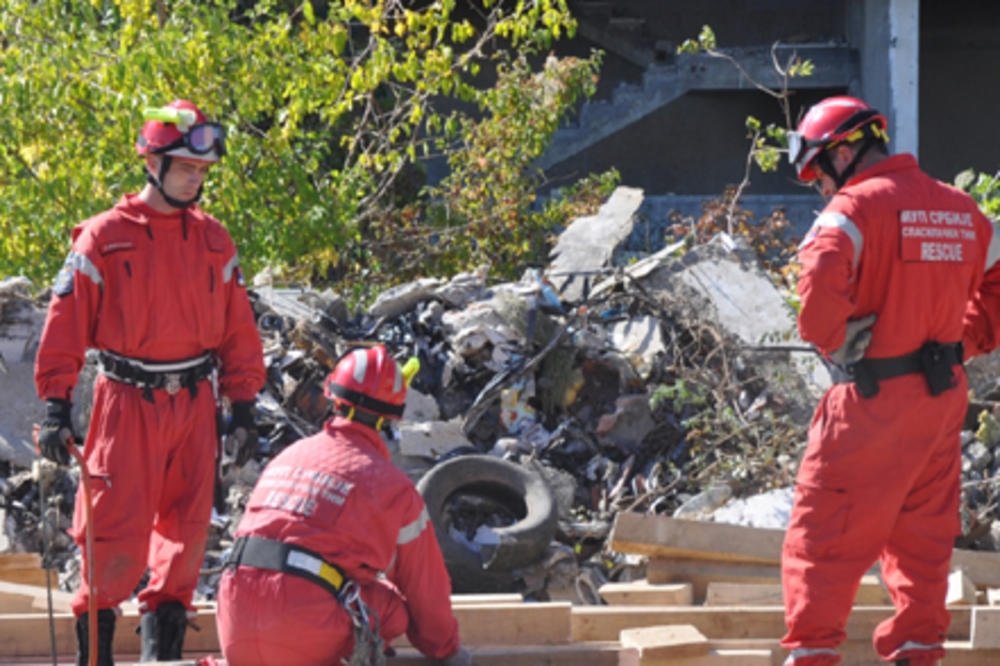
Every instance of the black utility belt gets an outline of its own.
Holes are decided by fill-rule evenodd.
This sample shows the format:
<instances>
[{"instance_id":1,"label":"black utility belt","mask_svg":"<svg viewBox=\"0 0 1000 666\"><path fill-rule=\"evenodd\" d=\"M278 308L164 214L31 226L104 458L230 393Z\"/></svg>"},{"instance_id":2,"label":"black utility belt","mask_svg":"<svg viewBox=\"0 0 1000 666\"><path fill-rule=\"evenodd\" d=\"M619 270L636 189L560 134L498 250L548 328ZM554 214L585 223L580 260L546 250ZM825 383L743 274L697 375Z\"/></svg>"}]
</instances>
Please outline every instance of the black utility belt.
<instances>
[{"instance_id":1,"label":"black utility belt","mask_svg":"<svg viewBox=\"0 0 1000 666\"><path fill-rule=\"evenodd\" d=\"M964 355L962 343L942 343L935 341L930 341L914 352L896 357L882 358L864 358L843 368L835 365L834 379L836 383L854 383L857 387L860 395L865 398L873 397L879 393L879 381L909 374L921 374L925 376L930 393L935 397L957 385L953 366L962 364Z\"/></svg>"},{"instance_id":2,"label":"black utility belt","mask_svg":"<svg viewBox=\"0 0 1000 666\"><path fill-rule=\"evenodd\" d=\"M166 362L135 359L102 349L98 354L98 370L112 380L142 388L147 392L161 388L171 395L186 387L195 396L197 383L210 377L215 367L214 355L209 352L192 358Z\"/></svg>"},{"instance_id":3,"label":"black utility belt","mask_svg":"<svg viewBox=\"0 0 1000 666\"><path fill-rule=\"evenodd\" d=\"M340 567L327 561L319 554L309 549L277 540L254 536L242 536L237 538L224 564L224 568L235 567L243 565L286 573L297 576L318 584L339 599L340 593L348 579Z\"/></svg>"}]
</instances>

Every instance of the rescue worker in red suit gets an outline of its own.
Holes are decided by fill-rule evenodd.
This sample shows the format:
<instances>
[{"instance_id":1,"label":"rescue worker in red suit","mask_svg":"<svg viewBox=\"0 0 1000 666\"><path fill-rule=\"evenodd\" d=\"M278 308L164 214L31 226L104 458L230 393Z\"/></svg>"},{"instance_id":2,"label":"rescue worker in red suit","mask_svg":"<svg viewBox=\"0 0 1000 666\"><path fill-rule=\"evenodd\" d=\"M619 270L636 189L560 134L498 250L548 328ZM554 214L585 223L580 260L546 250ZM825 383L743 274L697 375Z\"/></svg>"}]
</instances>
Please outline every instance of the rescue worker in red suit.
<instances>
[{"instance_id":1,"label":"rescue worker in red suit","mask_svg":"<svg viewBox=\"0 0 1000 666\"><path fill-rule=\"evenodd\" d=\"M874 650L883 661L912 666L931 666L944 656L943 643L950 620L944 604L954 539L960 532L960 432L967 409L967 385L962 360L995 347L996 318L1000 313L1000 238L969 196L922 173L912 154L887 155L886 118L859 99L841 96L826 99L810 109L789 139L789 155L801 181L819 181L824 195L831 197L799 248L800 333L835 363L835 383L822 398L809 429L807 447L797 475L793 512L783 545L782 568L787 632L781 644L790 651L785 665L822 666L840 663L836 647L845 639L845 625L862 575L877 561L896 608L895 615L879 624L873 635Z\"/></svg>"},{"instance_id":2,"label":"rescue worker in red suit","mask_svg":"<svg viewBox=\"0 0 1000 666\"><path fill-rule=\"evenodd\" d=\"M85 578L71 605L77 618L78 664L87 664L90 594L96 589L98 665L113 665L112 644L117 604L129 598L148 566L151 576L139 595L143 661L180 660L187 618L203 557L211 512L217 443L216 404L210 379L215 369L219 391L233 405L230 432L248 453L257 440L251 408L265 377L261 344L239 266L235 245L222 225L195 205L208 170L225 152L223 127L209 122L191 102L180 100L148 114L174 120L147 120L135 147L144 160L148 182L138 194L126 194L114 207L77 225L72 233L72 246L56 282L36 359L35 376L38 395L48 403L38 442L43 455L65 465L70 459L66 440L75 441L71 416L73 390L88 349L98 350L99 373L83 455L93 480L93 583ZM79 489L72 532L84 553L83 572L87 570L83 489Z\"/></svg>"},{"instance_id":3,"label":"rescue worker in red suit","mask_svg":"<svg viewBox=\"0 0 1000 666\"><path fill-rule=\"evenodd\" d=\"M379 664L389 641L405 632L412 645L444 666L462 666L472 662L469 654L461 645L450 602L451 584L424 502L409 478L392 464L380 432L387 421L401 418L408 381L382 345L354 350L342 358L326 380L325 395L334 401L334 413L321 432L293 444L269 462L250 497L219 585L217 619L221 647L228 666Z\"/></svg>"}]
</instances>

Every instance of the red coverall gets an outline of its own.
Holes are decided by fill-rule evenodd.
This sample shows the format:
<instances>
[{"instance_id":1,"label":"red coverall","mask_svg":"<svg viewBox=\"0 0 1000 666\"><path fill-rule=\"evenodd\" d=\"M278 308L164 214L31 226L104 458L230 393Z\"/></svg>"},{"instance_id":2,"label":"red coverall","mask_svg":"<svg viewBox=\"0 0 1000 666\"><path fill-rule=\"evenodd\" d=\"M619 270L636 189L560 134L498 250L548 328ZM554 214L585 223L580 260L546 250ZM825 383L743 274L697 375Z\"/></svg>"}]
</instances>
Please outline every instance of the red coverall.
<instances>
[{"instance_id":1,"label":"red coverall","mask_svg":"<svg viewBox=\"0 0 1000 666\"><path fill-rule=\"evenodd\" d=\"M234 401L253 400L265 377L260 340L238 266L236 248L222 224L194 206L170 215L160 214L133 195L126 195L115 207L79 224L72 232L73 244L56 286L36 357L35 378L39 397L70 399L88 347L148 361L177 361L214 351L221 360L220 391ZM151 611L164 601L178 601L190 607L204 553L211 510L217 438L214 403L210 381L199 382L195 397L186 389L172 395L161 389L152 391L153 401L142 398L143 389L99 376L83 455L93 479L94 571L98 609L111 608L129 597L148 565L152 572L148 584L138 596L144 610ZM82 549L85 537L82 487L78 492L73 524L73 536ZM87 610L90 590L85 581L71 603L77 616Z\"/></svg>"},{"instance_id":2,"label":"red coverall","mask_svg":"<svg viewBox=\"0 0 1000 666\"><path fill-rule=\"evenodd\" d=\"M872 643L883 660L909 658L913 666L936 663L944 654L942 644L950 619L944 603L954 538L960 533L960 433L967 407L966 374L955 366L956 387L932 398L922 373L881 380L879 394L864 400L853 383L836 384L823 396L810 426L807 448L797 476L794 508L783 546L782 570L788 631L781 644L792 651L786 664L821 666L840 662L835 647L845 639L844 627L861 577L877 559L897 613L877 626ZM877 314L866 358L895 357L915 351L928 341L966 342L966 357L995 347L989 311L1000 315L1000 271L983 272L996 264L1000 248L992 226L967 195L922 173L912 155L892 155L857 174L832 198L800 246L800 334L827 354L843 345L847 320Z\"/></svg>"},{"instance_id":3,"label":"red coverall","mask_svg":"<svg viewBox=\"0 0 1000 666\"><path fill-rule=\"evenodd\" d=\"M383 440L373 429L336 416L326 423L325 430L290 446L269 463L254 490L235 536L254 535L306 547L341 569L361 586L363 600L378 614L380 632L386 643L405 632L413 646L430 658L450 657L459 647L458 627L450 606L451 583L425 505L410 479L391 463ZM273 665L312 666L340 664L353 650L351 620L332 593L317 584L290 574L242 565L223 574L219 590L217 620L220 643L227 663L233 666Z\"/></svg>"}]
</instances>

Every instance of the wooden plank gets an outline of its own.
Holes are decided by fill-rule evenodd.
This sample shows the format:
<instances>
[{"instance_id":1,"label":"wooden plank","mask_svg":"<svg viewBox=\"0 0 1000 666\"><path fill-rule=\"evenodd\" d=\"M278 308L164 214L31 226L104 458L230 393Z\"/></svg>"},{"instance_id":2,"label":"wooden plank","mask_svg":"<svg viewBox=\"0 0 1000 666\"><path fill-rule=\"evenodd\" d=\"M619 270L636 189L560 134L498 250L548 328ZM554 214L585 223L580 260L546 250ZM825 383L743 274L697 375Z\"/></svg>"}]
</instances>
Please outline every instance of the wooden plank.
<instances>
[{"instance_id":1,"label":"wooden plank","mask_svg":"<svg viewBox=\"0 0 1000 666\"><path fill-rule=\"evenodd\" d=\"M771 651L764 649L740 648L719 648L712 649L706 654L694 657L680 658L664 657L660 658L650 657L645 658L639 656L637 651L633 649L623 649L619 654L618 666L774 666L774 659Z\"/></svg>"},{"instance_id":2,"label":"wooden plank","mask_svg":"<svg viewBox=\"0 0 1000 666\"><path fill-rule=\"evenodd\" d=\"M1000 649L1000 607L977 606L972 609L971 632L970 644L973 649L989 648L994 649Z\"/></svg>"},{"instance_id":3,"label":"wooden plank","mask_svg":"<svg viewBox=\"0 0 1000 666\"><path fill-rule=\"evenodd\" d=\"M743 583L709 582L704 603L710 606L767 606L772 605L783 606L783 590L780 583ZM882 585L877 576L867 575L862 578L853 605L891 605L891 598L888 592Z\"/></svg>"},{"instance_id":4,"label":"wooden plank","mask_svg":"<svg viewBox=\"0 0 1000 666\"><path fill-rule=\"evenodd\" d=\"M10 568L6 569L0 569L0 581L4 581L22 584L42 586L46 586L46 573L44 569L38 568ZM52 577L54 586L56 583L57 575L53 572Z\"/></svg>"},{"instance_id":5,"label":"wooden plank","mask_svg":"<svg viewBox=\"0 0 1000 666\"><path fill-rule=\"evenodd\" d=\"M569 643L571 628L571 604L567 602L484 604L456 605L453 610L459 625L459 632L463 644L473 646L550 645ZM46 655L50 652L47 614L43 613L0 614L0 655L13 657ZM219 652L214 607L200 609L194 621L199 631L190 630L186 633L185 648L194 651ZM139 637L135 631L139 623L139 616L134 608L128 608L116 622L115 641L115 652L123 654L139 654ZM54 615L57 650L61 653L68 653L75 649L74 617L68 613L58 613ZM405 636L400 639L400 645L406 645ZM617 641L617 633L611 640Z\"/></svg>"},{"instance_id":6,"label":"wooden plank","mask_svg":"<svg viewBox=\"0 0 1000 666\"><path fill-rule=\"evenodd\" d=\"M962 605L972 606L976 604L976 589L975 585L965 572L961 569L955 569L948 575L948 586L945 602L947 606Z\"/></svg>"},{"instance_id":7,"label":"wooden plank","mask_svg":"<svg viewBox=\"0 0 1000 666\"><path fill-rule=\"evenodd\" d=\"M473 646L512 645L552 645L570 643L572 603L566 602L545 602L543 603L493 604L462 606L453 606L453 612L459 624L459 632L462 644Z\"/></svg>"},{"instance_id":8,"label":"wooden plank","mask_svg":"<svg viewBox=\"0 0 1000 666\"><path fill-rule=\"evenodd\" d=\"M657 660L700 656L708 654L710 650L708 639L691 625L658 625L656 626L625 629L621 631L619 640L623 648L633 648L637 664L644 666Z\"/></svg>"},{"instance_id":9,"label":"wooden plank","mask_svg":"<svg viewBox=\"0 0 1000 666\"><path fill-rule=\"evenodd\" d=\"M0 581L0 613L20 613L43 612L47 610L47 588L43 586L29 585ZM74 595L57 589L52 589L53 607L55 612L64 613L70 612L70 601ZM53 579L57 575L53 571ZM53 580L54 588L57 582Z\"/></svg>"},{"instance_id":10,"label":"wooden plank","mask_svg":"<svg viewBox=\"0 0 1000 666\"><path fill-rule=\"evenodd\" d=\"M502 603L519 603L524 602L523 595L514 593L501 593L487 594L455 594L451 595L451 601L452 605L484 605Z\"/></svg>"},{"instance_id":11,"label":"wooden plank","mask_svg":"<svg viewBox=\"0 0 1000 666\"><path fill-rule=\"evenodd\" d=\"M992 551L977 551L954 549L952 556L951 565L952 569L961 569L973 582L977 588L985 589L992 586L1000 586L1000 553Z\"/></svg>"},{"instance_id":12,"label":"wooden plank","mask_svg":"<svg viewBox=\"0 0 1000 666\"><path fill-rule=\"evenodd\" d=\"M624 512L617 515L611 533L611 547L620 552L640 554L652 557L687 558L705 561L744 562L779 565L784 530L756 528L703 521L684 520L663 516ZM975 551L954 549L950 567L963 570L979 589L1000 585L1000 553L991 551Z\"/></svg>"},{"instance_id":13,"label":"wooden plank","mask_svg":"<svg viewBox=\"0 0 1000 666\"><path fill-rule=\"evenodd\" d=\"M618 653L622 650L618 642L595 642L566 645L518 645L502 647L478 647L470 649L476 666L573 666L618 666ZM432 666L438 662L423 656L416 649L408 647L398 650L396 655L387 659L387 666ZM50 658L31 657L0 657L0 663L24 666L50 666ZM193 666L194 660L210 655L214 656L221 664L225 664L218 652L206 652L189 650L185 644L184 662L156 662L152 663ZM115 653L115 666L131 666L138 663L138 654ZM58 659L60 664L74 664L73 652L67 652ZM148 661L140 666L152 666Z\"/></svg>"},{"instance_id":14,"label":"wooden plank","mask_svg":"<svg viewBox=\"0 0 1000 666\"><path fill-rule=\"evenodd\" d=\"M615 640L623 629L669 624L691 624L711 640L756 638L765 639L780 639L786 632L783 609L776 607L635 606L579 606L572 609L572 641ZM892 607L872 606L858 606L853 609L849 617L846 629L849 639L869 640L878 623L892 616L895 611ZM946 637L953 640L969 640L971 612L968 606L951 608L951 624Z\"/></svg>"},{"instance_id":15,"label":"wooden plank","mask_svg":"<svg viewBox=\"0 0 1000 666\"><path fill-rule=\"evenodd\" d=\"M6 553L0 555L0 572L13 569L40 569L42 564L41 554L37 553Z\"/></svg>"},{"instance_id":16,"label":"wooden plank","mask_svg":"<svg viewBox=\"0 0 1000 666\"><path fill-rule=\"evenodd\" d=\"M690 605L693 601L693 587L691 582L662 584L652 584L646 579L634 581L606 583L600 587L598 591L601 597L610 605Z\"/></svg>"},{"instance_id":17,"label":"wooden plank","mask_svg":"<svg viewBox=\"0 0 1000 666\"><path fill-rule=\"evenodd\" d=\"M677 519L664 516L625 512L616 515L611 534L611 548L619 552L661 557L694 558L712 561L735 561L774 564L779 562L784 530L755 528L702 521Z\"/></svg>"},{"instance_id":18,"label":"wooden plank","mask_svg":"<svg viewBox=\"0 0 1000 666\"><path fill-rule=\"evenodd\" d=\"M776 565L769 565L735 562L716 562L693 559L665 558L656 557L649 560L646 573L650 584L661 584L675 582L691 582L694 603L703 603L706 599L708 585L713 582L753 583L769 583L780 582L780 567Z\"/></svg>"}]
</instances>

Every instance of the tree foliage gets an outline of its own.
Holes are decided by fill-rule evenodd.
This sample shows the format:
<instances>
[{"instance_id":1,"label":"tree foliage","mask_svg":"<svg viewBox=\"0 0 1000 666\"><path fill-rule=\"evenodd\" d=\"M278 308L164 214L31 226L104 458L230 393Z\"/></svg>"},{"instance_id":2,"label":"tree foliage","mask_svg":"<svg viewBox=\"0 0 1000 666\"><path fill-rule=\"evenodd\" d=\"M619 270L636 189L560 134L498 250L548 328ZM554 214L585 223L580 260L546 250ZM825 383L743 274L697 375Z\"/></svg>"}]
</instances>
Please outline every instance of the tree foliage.
<instances>
[{"instance_id":1,"label":"tree foliage","mask_svg":"<svg viewBox=\"0 0 1000 666\"><path fill-rule=\"evenodd\" d=\"M297 267L316 274L314 261L341 275L365 265L378 272L386 255L368 249L371 233L385 240L423 225L462 226L469 238L482 236L481 247L494 253L501 224L516 227L517 216L533 215L532 224L553 224L544 212L531 212L537 175L529 166L578 97L592 92L599 58L556 61L536 76L526 63L575 25L564 0L481 0L456 7L456 0L207 0L7 0L0 16L0 99L6 112L0 118L0 205L3 209L0 260L7 271L45 279L54 274L68 248L70 228L141 185L143 176L132 146L145 109L179 97L190 99L227 126L229 154L209 176L202 205L227 225L251 271L269 265ZM453 175L445 186L416 197L420 157L449 155ZM538 229L510 239L523 247L538 242ZM455 256L441 264L460 267L478 256ZM525 82L538 82L549 91L513 89ZM499 254L517 260L517 251ZM443 205L454 214L439 215Z\"/></svg>"}]
</instances>

